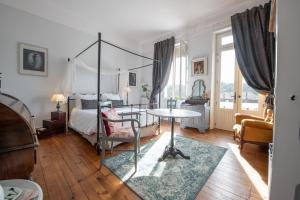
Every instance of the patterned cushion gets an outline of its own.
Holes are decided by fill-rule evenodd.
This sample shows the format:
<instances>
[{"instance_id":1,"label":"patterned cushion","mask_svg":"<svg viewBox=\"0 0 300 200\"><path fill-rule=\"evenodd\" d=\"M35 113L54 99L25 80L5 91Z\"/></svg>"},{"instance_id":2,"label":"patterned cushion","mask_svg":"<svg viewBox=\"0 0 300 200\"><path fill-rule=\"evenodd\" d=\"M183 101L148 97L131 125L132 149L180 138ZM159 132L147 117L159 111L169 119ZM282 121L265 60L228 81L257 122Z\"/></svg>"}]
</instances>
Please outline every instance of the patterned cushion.
<instances>
[{"instance_id":1,"label":"patterned cushion","mask_svg":"<svg viewBox=\"0 0 300 200\"><path fill-rule=\"evenodd\" d=\"M134 138L134 133L132 129L133 128L126 128L120 127L122 128L115 129L114 133L113 131L112 134L111 133L110 137L123 138Z\"/></svg>"},{"instance_id":2,"label":"patterned cushion","mask_svg":"<svg viewBox=\"0 0 300 200\"><path fill-rule=\"evenodd\" d=\"M116 132L116 130L122 127L121 124L121 123L110 122L103 120L106 131L107 136L109 136L114 132ZM117 113L115 109L111 109L105 112L102 112L102 117L103 117L114 120L120 120L121 118Z\"/></svg>"}]
</instances>

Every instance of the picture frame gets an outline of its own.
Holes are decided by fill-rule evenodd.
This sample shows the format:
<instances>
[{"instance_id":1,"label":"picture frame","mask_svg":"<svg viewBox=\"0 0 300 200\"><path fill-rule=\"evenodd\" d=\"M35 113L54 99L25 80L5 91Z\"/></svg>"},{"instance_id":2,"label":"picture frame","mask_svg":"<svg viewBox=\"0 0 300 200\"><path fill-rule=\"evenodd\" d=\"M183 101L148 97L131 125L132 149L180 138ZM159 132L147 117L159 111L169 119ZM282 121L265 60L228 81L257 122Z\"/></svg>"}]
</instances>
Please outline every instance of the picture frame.
<instances>
[{"instance_id":1,"label":"picture frame","mask_svg":"<svg viewBox=\"0 0 300 200\"><path fill-rule=\"evenodd\" d=\"M192 76L196 76L205 75L207 74L207 59L208 61L207 57L202 57L200 58L196 58L192 60L191 67Z\"/></svg>"},{"instance_id":2,"label":"picture frame","mask_svg":"<svg viewBox=\"0 0 300 200\"><path fill-rule=\"evenodd\" d=\"M19 73L22 74L27 75L44 76L48 76L48 49L46 48L33 45L19 42L18 44L19 52Z\"/></svg>"},{"instance_id":3,"label":"picture frame","mask_svg":"<svg viewBox=\"0 0 300 200\"><path fill-rule=\"evenodd\" d=\"M136 73L132 72L129 72L129 78L128 85L131 87L136 87L137 85L137 80Z\"/></svg>"}]
</instances>

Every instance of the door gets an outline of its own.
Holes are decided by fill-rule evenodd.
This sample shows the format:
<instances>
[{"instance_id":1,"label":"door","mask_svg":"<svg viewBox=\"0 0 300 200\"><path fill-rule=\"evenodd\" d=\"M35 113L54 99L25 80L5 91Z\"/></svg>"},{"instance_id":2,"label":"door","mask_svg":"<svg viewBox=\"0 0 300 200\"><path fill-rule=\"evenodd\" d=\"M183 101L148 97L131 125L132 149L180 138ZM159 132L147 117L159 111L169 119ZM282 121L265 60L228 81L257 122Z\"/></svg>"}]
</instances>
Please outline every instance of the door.
<instances>
[{"instance_id":1,"label":"door","mask_svg":"<svg viewBox=\"0 0 300 200\"><path fill-rule=\"evenodd\" d=\"M233 39L231 31L229 31L217 35L216 42L216 74L215 107L215 128L232 131L233 126L235 121L234 116L235 113L251 114L254 115L261 116L263 111L263 96L258 94L257 92L248 86L243 77L240 71L236 60L233 42Z\"/></svg>"}]
</instances>

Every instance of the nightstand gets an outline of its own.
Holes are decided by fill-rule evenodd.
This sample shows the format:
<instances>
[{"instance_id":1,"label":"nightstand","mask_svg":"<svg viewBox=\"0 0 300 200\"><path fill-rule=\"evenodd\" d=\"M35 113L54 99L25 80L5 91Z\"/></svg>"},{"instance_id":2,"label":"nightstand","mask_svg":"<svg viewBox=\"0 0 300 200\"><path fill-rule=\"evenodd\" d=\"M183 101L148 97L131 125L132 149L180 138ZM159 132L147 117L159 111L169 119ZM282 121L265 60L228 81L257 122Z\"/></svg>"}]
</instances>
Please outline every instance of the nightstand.
<instances>
[{"instance_id":1,"label":"nightstand","mask_svg":"<svg viewBox=\"0 0 300 200\"><path fill-rule=\"evenodd\" d=\"M37 129L37 133L39 138L53 134L61 133L65 133L66 131L66 112L51 112L51 119L47 120L43 120L43 128L41 128Z\"/></svg>"}]
</instances>

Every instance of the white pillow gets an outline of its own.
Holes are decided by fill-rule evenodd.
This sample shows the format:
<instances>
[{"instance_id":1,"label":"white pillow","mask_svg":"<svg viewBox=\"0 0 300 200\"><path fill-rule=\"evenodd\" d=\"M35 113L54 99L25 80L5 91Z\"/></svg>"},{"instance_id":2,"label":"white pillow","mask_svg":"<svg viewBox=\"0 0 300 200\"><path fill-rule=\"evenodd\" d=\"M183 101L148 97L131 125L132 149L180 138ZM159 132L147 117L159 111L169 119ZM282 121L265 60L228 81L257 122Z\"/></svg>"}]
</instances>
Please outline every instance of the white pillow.
<instances>
[{"instance_id":1,"label":"white pillow","mask_svg":"<svg viewBox=\"0 0 300 200\"><path fill-rule=\"evenodd\" d=\"M102 99L103 101L110 100L122 100L119 94L107 93L103 93L102 95Z\"/></svg>"}]
</instances>

